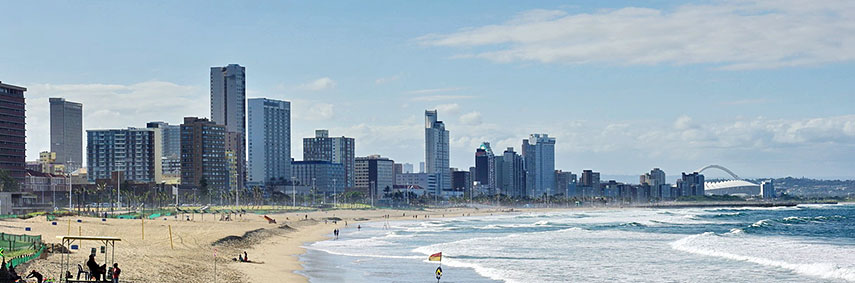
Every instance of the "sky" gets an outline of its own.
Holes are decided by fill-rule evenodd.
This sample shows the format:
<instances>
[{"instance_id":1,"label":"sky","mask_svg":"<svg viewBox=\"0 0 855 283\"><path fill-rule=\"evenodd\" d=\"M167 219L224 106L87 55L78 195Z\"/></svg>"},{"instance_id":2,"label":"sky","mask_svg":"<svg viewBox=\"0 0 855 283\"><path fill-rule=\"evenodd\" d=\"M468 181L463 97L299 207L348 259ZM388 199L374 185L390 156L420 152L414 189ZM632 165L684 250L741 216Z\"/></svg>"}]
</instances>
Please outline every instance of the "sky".
<instances>
[{"instance_id":1,"label":"sky","mask_svg":"<svg viewBox=\"0 0 855 283\"><path fill-rule=\"evenodd\" d=\"M36 159L40 151L49 150L49 96L84 103L84 129L143 127L148 120L179 124L185 116L209 117L209 67L236 63L246 67L247 96L287 100L292 103L292 155L297 161L302 159L302 138L314 136L314 129L329 129L331 135L356 137L356 155L382 154L399 162L417 164L424 159L424 109L437 109L451 135L451 166L464 169L474 165L474 150L486 140L498 154L509 146L519 152L522 140L534 133L546 133L556 138L556 168L576 173L589 168L607 175L639 175L655 167L664 169L671 183L679 174L712 164L724 165L743 177L770 177L855 178L855 2L782 0L724 1L140 1L2 1L4 13L0 20L0 82L27 87L27 159ZM708 172L708 177L725 177L721 172Z\"/></svg>"}]
</instances>

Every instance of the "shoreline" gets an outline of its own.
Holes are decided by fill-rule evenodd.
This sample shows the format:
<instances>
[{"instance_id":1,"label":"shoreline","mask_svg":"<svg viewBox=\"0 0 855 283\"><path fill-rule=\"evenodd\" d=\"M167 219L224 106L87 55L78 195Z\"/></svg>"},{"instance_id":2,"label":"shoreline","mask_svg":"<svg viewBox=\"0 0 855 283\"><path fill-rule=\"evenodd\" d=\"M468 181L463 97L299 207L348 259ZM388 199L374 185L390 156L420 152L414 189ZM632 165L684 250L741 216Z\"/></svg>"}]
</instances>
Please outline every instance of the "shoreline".
<instances>
[{"instance_id":1,"label":"shoreline","mask_svg":"<svg viewBox=\"0 0 855 283\"><path fill-rule=\"evenodd\" d=\"M327 217L338 217L342 219L338 224L318 222L310 225L299 225L296 230L285 234L273 236L249 248L251 257L264 262L264 264L240 264L235 268L245 275L250 281L273 280L283 280L289 282L309 282L309 278L297 272L305 269L299 257L306 253L306 246L313 243L330 239L330 235L334 229L353 228L361 223L387 221L419 220L437 218L480 216L496 214L529 213L537 212L544 213L569 210L580 211L619 209L658 209L681 208L738 207L776 207L780 206L789 207L796 206L802 203L717 203L709 204L687 203L679 203L670 205L650 206L591 206L571 207L525 208L497 207L488 209L464 208L431 209L425 210L401 210L389 209L367 210L341 210L278 214L277 217L292 217L309 215L309 220ZM347 227L341 222L348 221ZM419 218L412 218L415 213ZM426 214L430 218L423 218ZM384 215L389 215L388 220Z\"/></svg>"},{"instance_id":2,"label":"shoreline","mask_svg":"<svg viewBox=\"0 0 855 283\"><path fill-rule=\"evenodd\" d=\"M144 220L136 219L105 219L82 216L65 216L49 222L43 216L26 219L4 219L0 221L3 232L11 234L40 235L46 243L58 243L56 236L69 234L78 235L119 237L123 240L116 245L116 260L123 269L123 278L135 282L212 282L216 274L218 282L308 282L309 278L298 271L305 269L300 257L306 253L306 247L312 243L329 239L334 229L341 229L343 233L348 233L358 225L369 222L398 221L430 221L436 218L444 219L477 216L560 212L635 209L667 209L676 207L606 206L527 208L493 207L481 208L460 207L419 210L369 209L361 210L338 210L280 213L267 215L277 220L278 224L270 224L259 214L245 214L230 221L219 221L217 215L185 215L192 220L185 220L183 215ZM38 270L47 276L56 278L59 274L60 254L49 254L45 258L37 259L24 265L21 270ZM80 249L72 252L71 259L73 265L85 263L85 254L92 248L97 248L99 244L86 242L81 244ZM231 260L245 251L252 262L244 263ZM216 252L216 273L212 272L215 257L211 254ZM174 239L174 247L170 240L170 230Z\"/></svg>"},{"instance_id":3,"label":"shoreline","mask_svg":"<svg viewBox=\"0 0 855 283\"><path fill-rule=\"evenodd\" d=\"M368 210L339 210L323 212L312 212L279 214L271 217L308 217L308 221L317 221L310 225L296 225L295 230L290 232L272 236L248 248L250 260L264 262L260 264L236 263L233 267L244 275L249 282L309 282L309 278L297 272L304 269L303 263L299 258L307 252L305 246L317 242L330 239L330 235L334 229L356 229L357 225L364 223L383 221L430 220L437 218L444 218L478 216L498 214L507 214L574 210L579 211L610 209L609 207L564 207L542 208L501 208L488 209L464 208L431 209L427 210L394 210L390 209ZM334 225L330 220L326 223L317 220L327 217L338 217L343 219ZM299 223L302 221L293 221L288 223ZM418 219L412 216L418 214ZM347 226L342 222L347 221Z\"/></svg>"}]
</instances>

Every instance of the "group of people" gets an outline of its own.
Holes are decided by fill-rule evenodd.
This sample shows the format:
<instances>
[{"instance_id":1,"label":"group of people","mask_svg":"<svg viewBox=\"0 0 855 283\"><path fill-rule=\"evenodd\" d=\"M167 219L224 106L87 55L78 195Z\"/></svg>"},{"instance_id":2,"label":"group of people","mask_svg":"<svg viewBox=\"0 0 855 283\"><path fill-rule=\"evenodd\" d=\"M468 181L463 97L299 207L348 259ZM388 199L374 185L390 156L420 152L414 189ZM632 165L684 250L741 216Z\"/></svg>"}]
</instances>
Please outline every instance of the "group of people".
<instances>
[{"instance_id":1,"label":"group of people","mask_svg":"<svg viewBox=\"0 0 855 283\"><path fill-rule=\"evenodd\" d=\"M233 260L241 262L251 262L248 258L247 252L245 251L244 250L243 254L239 254L239 257L236 259L233 258Z\"/></svg>"},{"instance_id":2,"label":"group of people","mask_svg":"<svg viewBox=\"0 0 855 283\"><path fill-rule=\"evenodd\" d=\"M13 266L8 266L7 269L7 264L4 257L0 266L0 283L13 282L17 282L23 279L26 279L35 278L37 283L43 283L44 276L40 273L33 269L25 278L23 278L19 275Z\"/></svg>"},{"instance_id":3,"label":"group of people","mask_svg":"<svg viewBox=\"0 0 855 283\"><path fill-rule=\"evenodd\" d=\"M95 254L90 254L89 259L86 263L87 267L90 271L91 278L97 281L102 280L106 281L108 276L108 275L113 283L118 283L120 274L121 274L121 269L119 268L117 263L114 263L112 268L110 269L110 273L108 274L106 264L102 265L98 265L95 259Z\"/></svg>"}]
</instances>

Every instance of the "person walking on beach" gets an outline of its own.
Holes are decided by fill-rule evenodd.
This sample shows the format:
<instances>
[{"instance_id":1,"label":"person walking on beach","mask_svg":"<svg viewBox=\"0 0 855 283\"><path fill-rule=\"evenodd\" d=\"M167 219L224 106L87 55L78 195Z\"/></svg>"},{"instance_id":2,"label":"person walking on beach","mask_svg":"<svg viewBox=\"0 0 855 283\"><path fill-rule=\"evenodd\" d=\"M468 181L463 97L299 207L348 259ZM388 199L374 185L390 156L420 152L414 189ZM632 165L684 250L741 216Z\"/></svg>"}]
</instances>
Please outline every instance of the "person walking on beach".
<instances>
[{"instance_id":1,"label":"person walking on beach","mask_svg":"<svg viewBox=\"0 0 855 283\"><path fill-rule=\"evenodd\" d=\"M119 269L117 262L113 264L112 273L112 283L117 283L119 282L119 278L121 271L120 267Z\"/></svg>"},{"instance_id":2,"label":"person walking on beach","mask_svg":"<svg viewBox=\"0 0 855 283\"><path fill-rule=\"evenodd\" d=\"M358 227L358 230L361 230L361 225L358 225L357 229Z\"/></svg>"}]
</instances>

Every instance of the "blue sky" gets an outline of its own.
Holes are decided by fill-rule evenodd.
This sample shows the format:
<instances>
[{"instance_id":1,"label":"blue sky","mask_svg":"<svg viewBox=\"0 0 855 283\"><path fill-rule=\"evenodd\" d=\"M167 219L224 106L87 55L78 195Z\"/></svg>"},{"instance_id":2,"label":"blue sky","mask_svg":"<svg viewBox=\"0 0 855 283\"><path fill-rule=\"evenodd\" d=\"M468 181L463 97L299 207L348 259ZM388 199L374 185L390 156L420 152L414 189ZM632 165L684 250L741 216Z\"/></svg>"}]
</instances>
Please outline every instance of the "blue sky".
<instances>
[{"instance_id":1,"label":"blue sky","mask_svg":"<svg viewBox=\"0 0 855 283\"><path fill-rule=\"evenodd\" d=\"M513 145L518 151L523 138L541 131L557 137L556 167L575 172L588 168L615 175L637 175L659 166L672 176L710 164L721 164L746 177L798 176L855 178L855 86L851 82L855 52L855 5L846 1L664 1L481 1L453 2L419 1L230 2L202 1L58 1L54 2L12 1L3 4L5 12L0 21L0 32L6 39L0 53L0 81L28 87L28 160L49 147L47 97L59 96L84 103L86 129L139 126L156 119L178 124L183 116L208 116L208 67L237 63L247 67L248 96L292 100L292 151L296 160L301 158L300 138L312 136L314 129L327 128L332 134L357 137L357 155L382 154L398 161L418 164L423 158L423 110L436 108L452 134L452 167L467 168L473 164L473 151L481 141L491 141L496 152Z\"/></svg>"}]
</instances>

